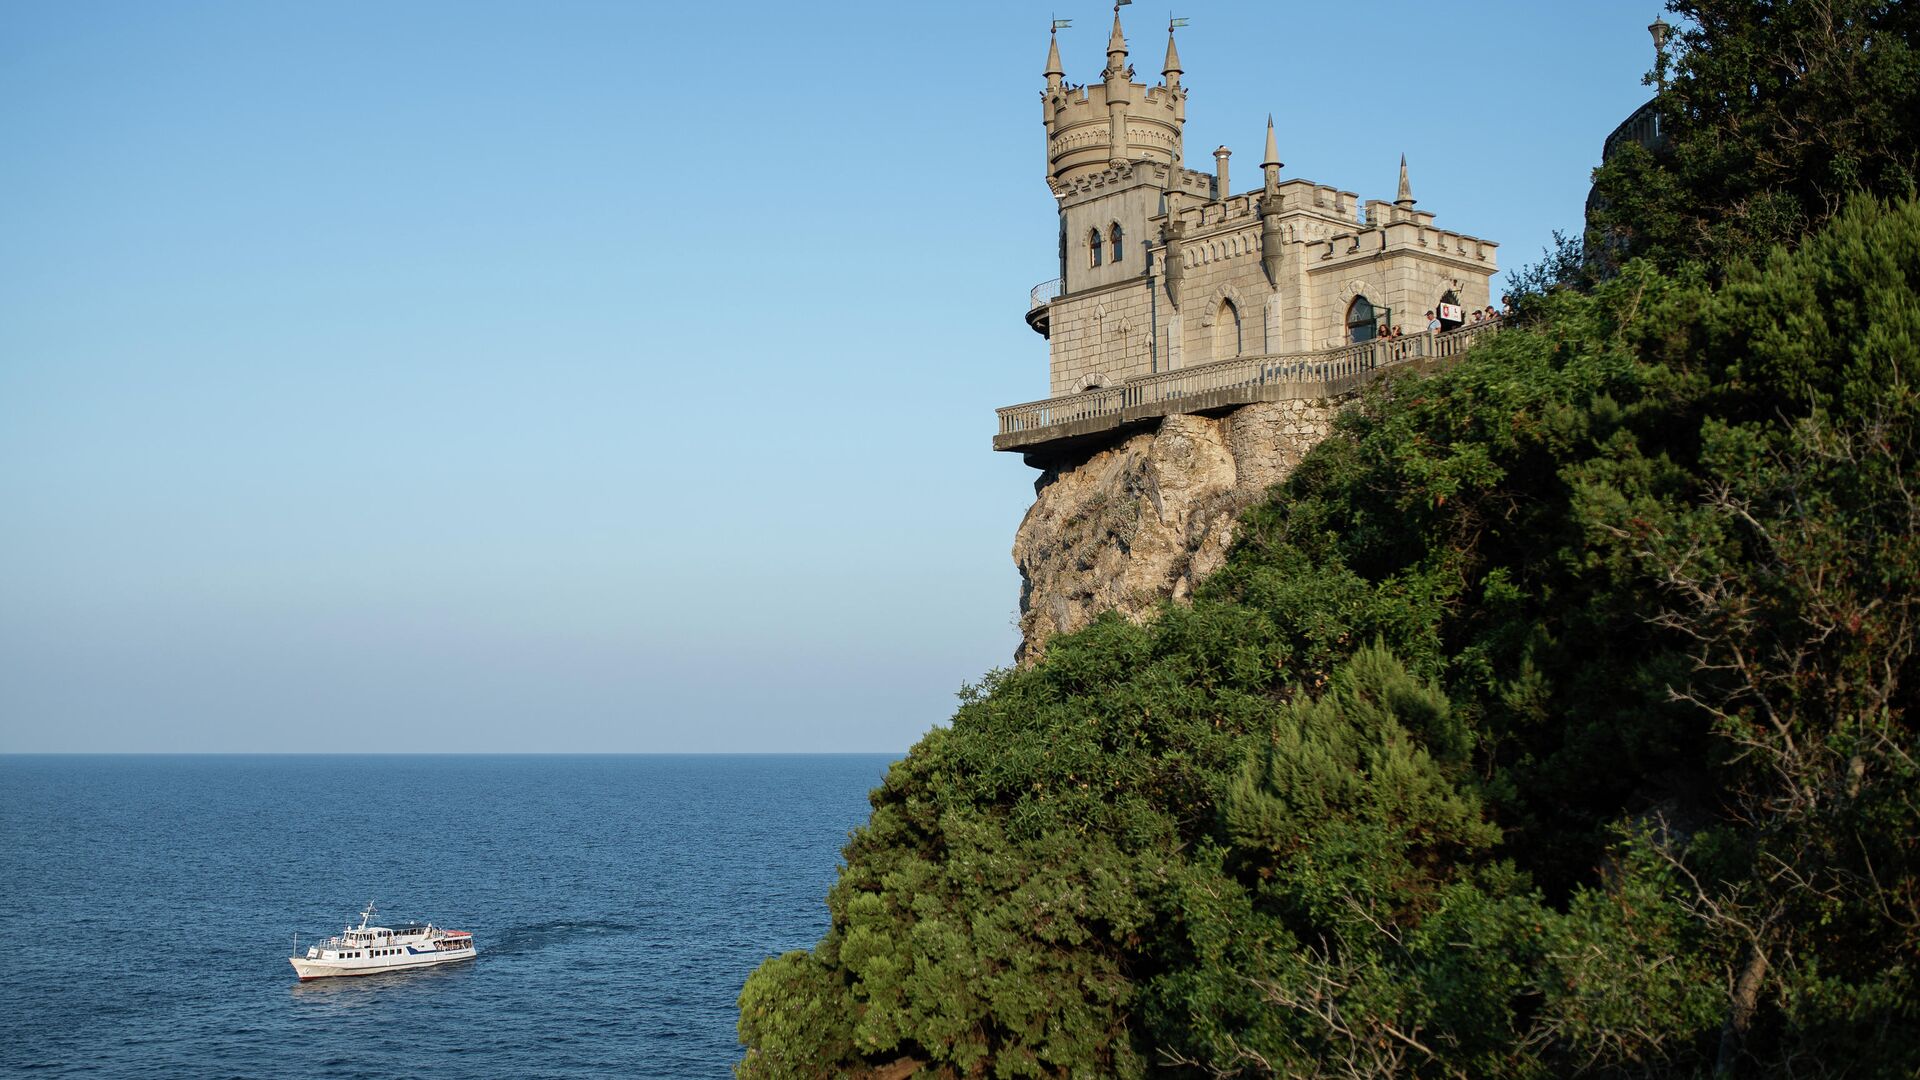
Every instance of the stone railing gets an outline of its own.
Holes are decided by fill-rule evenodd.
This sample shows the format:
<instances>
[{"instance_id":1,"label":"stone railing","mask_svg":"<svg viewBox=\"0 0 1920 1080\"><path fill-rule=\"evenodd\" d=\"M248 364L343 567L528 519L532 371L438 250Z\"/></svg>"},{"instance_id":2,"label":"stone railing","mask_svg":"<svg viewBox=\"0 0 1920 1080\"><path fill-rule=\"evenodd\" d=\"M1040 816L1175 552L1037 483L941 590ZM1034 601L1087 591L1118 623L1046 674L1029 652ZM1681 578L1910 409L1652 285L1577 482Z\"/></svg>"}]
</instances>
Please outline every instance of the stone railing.
<instances>
[{"instance_id":1,"label":"stone railing","mask_svg":"<svg viewBox=\"0 0 1920 1080\"><path fill-rule=\"evenodd\" d=\"M1061 295L1063 282L1061 278L1054 278L1034 286L1030 291L1030 311L1047 304Z\"/></svg>"},{"instance_id":2,"label":"stone railing","mask_svg":"<svg viewBox=\"0 0 1920 1080\"><path fill-rule=\"evenodd\" d=\"M1394 339L1377 339L1321 351L1231 358L1179 370L1137 377L1122 384L1000 409L995 449L1025 449L1058 439L1089 435L1154 417L1226 407L1256 401L1328 396L1356 388L1377 372L1422 360L1446 359L1463 353L1477 338L1498 328L1498 321L1466 325L1444 333L1422 333Z\"/></svg>"}]
</instances>

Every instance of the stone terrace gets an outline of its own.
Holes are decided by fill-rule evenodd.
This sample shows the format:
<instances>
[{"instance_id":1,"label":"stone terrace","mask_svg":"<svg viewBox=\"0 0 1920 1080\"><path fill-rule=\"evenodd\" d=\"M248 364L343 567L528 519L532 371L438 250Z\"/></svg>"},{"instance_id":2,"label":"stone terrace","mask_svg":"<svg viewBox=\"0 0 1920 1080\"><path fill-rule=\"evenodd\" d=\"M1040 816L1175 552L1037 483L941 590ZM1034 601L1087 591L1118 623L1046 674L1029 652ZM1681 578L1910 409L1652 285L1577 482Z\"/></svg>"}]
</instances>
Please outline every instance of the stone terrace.
<instances>
[{"instance_id":1,"label":"stone terrace","mask_svg":"<svg viewBox=\"0 0 1920 1080\"><path fill-rule=\"evenodd\" d=\"M1168 415L1216 412L1255 402L1329 398L1348 393L1387 371L1450 359L1464 352L1475 340L1499 327L1498 321L1466 325L1444 333L1422 333L1396 339L1380 339L1314 352L1238 357L1174 371L1140 376L1120 384L998 409L999 429L993 440L993 449L1044 457L1108 438L1115 433L1142 428Z\"/></svg>"}]
</instances>

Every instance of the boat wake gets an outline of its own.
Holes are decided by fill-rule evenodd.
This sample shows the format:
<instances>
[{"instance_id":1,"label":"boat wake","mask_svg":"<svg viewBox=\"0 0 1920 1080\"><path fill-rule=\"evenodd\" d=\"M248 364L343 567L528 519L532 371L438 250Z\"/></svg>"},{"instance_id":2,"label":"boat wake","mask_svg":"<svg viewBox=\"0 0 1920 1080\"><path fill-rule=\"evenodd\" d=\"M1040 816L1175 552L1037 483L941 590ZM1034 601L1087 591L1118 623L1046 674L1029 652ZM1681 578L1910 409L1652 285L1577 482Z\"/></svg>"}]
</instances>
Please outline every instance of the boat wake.
<instances>
[{"instance_id":1,"label":"boat wake","mask_svg":"<svg viewBox=\"0 0 1920 1080\"><path fill-rule=\"evenodd\" d=\"M496 941L484 944L483 953L492 956L510 956L536 952L546 948L582 939L633 932L641 927L625 923L571 919L562 919L509 928L502 932Z\"/></svg>"}]
</instances>

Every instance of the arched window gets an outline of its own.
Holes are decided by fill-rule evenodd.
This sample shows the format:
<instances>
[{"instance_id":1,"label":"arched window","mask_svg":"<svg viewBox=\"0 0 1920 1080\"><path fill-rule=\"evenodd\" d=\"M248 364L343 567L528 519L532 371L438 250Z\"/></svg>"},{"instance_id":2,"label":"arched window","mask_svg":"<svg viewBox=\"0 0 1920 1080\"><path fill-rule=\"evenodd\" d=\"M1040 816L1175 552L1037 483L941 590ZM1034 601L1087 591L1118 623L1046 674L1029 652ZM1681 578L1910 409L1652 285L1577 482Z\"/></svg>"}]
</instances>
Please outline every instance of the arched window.
<instances>
[{"instance_id":1,"label":"arched window","mask_svg":"<svg viewBox=\"0 0 1920 1080\"><path fill-rule=\"evenodd\" d=\"M1111 261L1117 264L1123 259L1123 235L1121 227L1116 223L1112 223L1110 227Z\"/></svg>"},{"instance_id":2,"label":"arched window","mask_svg":"<svg viewBox=\"0 0 1920 1080\"><path fill-rule=\"evenodd\" d=\"M1215 318L1213 359L1223 359L1238 356L1242 354L1242 338L1240 317L1236 306L1231 299L1223 298Z\"/></svg>"},{"instance_id":3,"label":"arched window","mask_svg":"<svg viewBox=\"0 0 1920 1080\"><path fill-rule=\"evenodd\" d=\"M1090 231L1090 266L1095 267L1102 265L1102 236L1100 231L1097 227Z\"/></svg>"},{"instance_id":4,"label":"arched window","mask_svg":"<svg viewBox=\"0 0 1920 1080\"><path fill-rule=\"evenodd\" d=\"M1356 295L1349 306L1346 318L1346 325L1351 342L1357 343L1374 339L1379 332L1374 307L1364 295Z\"/></svg>"}]
</instances>

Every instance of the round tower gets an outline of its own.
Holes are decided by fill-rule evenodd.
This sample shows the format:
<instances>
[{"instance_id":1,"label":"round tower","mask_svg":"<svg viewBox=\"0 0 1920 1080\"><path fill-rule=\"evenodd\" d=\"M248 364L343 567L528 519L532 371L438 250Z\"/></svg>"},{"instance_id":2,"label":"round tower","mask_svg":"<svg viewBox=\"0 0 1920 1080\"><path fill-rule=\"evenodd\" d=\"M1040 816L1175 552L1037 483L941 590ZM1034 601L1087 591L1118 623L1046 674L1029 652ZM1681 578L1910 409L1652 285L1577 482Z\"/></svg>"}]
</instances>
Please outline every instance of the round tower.
<instances>
[{"instance_id":1,"label":"round tower","mask_svg":"<svg viewBox=\"0 0 1920 1080\"><path fill-rule=\"evenodd\" d=\"M1172 166L1180 164L1186 92L1180 83L1181 70L1177 52L1173 47L1171 28L1163 81L1154 87L1135 82L1117 6L1107 48L1107 62L1099 81L1077 87L1065 82L1056 38L1050 42L1043 102L1043 119L1046 126L1049 182L1068 183L1119 164L1146 161Z\"/></svg>"}]
</instances>

